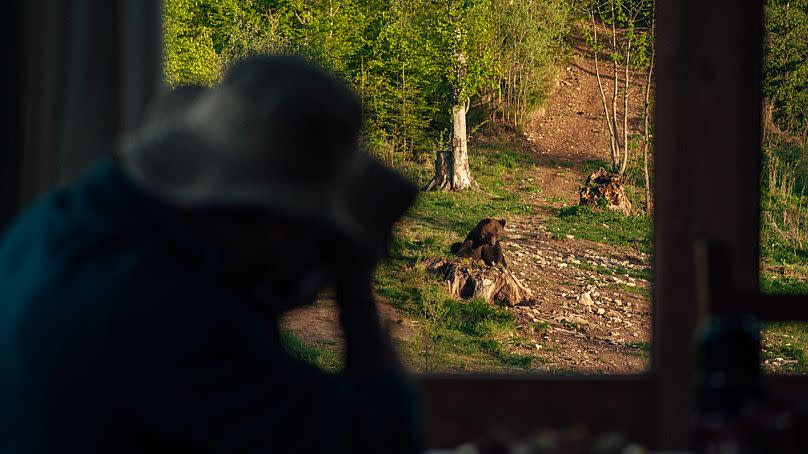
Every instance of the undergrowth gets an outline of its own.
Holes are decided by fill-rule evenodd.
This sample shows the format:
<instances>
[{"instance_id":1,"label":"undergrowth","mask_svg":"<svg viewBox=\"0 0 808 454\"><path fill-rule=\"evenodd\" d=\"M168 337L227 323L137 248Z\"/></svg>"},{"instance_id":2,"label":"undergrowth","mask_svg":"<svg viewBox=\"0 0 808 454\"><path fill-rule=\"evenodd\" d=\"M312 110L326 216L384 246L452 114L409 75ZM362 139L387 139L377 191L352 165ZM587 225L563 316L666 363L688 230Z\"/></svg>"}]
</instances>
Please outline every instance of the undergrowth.
<instances>
[{"instance_id":1,"label":"undergrowth","mask_svg":"<svg viewBox=\"0 0 808 454\"><path fill-rule=\"evenodd\" d=\"M627 216L617 212L606 209L595 208L584 206L572 206L560 208L549 208L555 211L556 216L547 219L547 227L548 231L560 237L567 235L622 247L631 247L641 252L651 253L651 230L650 217L643 215L635 215Z\"/></svg>"},{"instance_id":2,"label":"undergrowth","mask_svg":"<svg viewBox=\"0 0 808 454\"><path fill-rule=\"evenodd\" d=\"M305 342L294 334L288 331L281 332L281 341L284 347L291 356L302 360L328 371L336 371L342 367L342 359L335 353L330 350Z\"/></svg>"}]
</instances>

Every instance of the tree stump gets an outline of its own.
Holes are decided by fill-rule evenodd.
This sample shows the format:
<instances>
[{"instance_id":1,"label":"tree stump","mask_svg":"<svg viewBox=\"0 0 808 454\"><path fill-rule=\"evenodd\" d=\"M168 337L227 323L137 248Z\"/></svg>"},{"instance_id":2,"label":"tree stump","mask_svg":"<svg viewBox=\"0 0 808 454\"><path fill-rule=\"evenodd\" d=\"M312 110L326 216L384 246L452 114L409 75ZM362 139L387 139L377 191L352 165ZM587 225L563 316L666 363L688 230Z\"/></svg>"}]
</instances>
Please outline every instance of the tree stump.
<instances>
[{"instance_id":1,"label":"tree stump","mask_svg":"<svg viewBox=\"0 0 808 454\"><path fill-rule=\"evenodd\" d=\"M584 206L604 206L610 209L621 212L627 215L632 213L632 206L625 193L625 187L622 178L619 174L611 173L602 168L600 168L588 176L584 186L579 189L579 205Z\"/></svg>"},{"instance_id":2,"label":"tree stump","mask_svg":"<svg viewBox=\"0 0 808 454\"><path fill-rule=\"evenodd\" d=\"M495 303L510 306L514 306L533 298L532 291L523 284L508 270L500 266L486 266L464 260L451 260L438 257L425 260L421 264L429 273L439 275L450 293L456 298L467 299L480 298L491 304Z\"/></svg>"},{"instance_id":3,"label":"tree stump","mask_svg":"<svg viewBox=\"0 0 808 454\"><path fill-rule=\"evenodd\" d=\"M436 151L435 174L433 178L422 190L425 191L448 191L452 189L451 180L451 153L448 151Z\"/></svg>"}]
</instances>

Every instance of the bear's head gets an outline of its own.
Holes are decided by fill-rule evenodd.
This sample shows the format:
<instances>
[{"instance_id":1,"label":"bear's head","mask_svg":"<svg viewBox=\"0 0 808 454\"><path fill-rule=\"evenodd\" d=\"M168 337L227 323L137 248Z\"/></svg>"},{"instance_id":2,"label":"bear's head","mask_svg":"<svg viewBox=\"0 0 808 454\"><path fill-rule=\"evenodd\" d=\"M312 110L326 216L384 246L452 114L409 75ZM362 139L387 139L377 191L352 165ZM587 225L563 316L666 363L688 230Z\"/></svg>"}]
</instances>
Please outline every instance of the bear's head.
<instances>
[{"instance_id":1,"label":"bear's head","mask_svg":"<svg viewBox=\"0 0 808 454\"><path fill-rule=\"evenodd\" d=\"M506 224L506 220L502 219L501 220L488 218L484 218L478 225L479 236L481 244L488 244L491 246L496 246L504 233L504 228Z\"/></svg>"}]
</instances>

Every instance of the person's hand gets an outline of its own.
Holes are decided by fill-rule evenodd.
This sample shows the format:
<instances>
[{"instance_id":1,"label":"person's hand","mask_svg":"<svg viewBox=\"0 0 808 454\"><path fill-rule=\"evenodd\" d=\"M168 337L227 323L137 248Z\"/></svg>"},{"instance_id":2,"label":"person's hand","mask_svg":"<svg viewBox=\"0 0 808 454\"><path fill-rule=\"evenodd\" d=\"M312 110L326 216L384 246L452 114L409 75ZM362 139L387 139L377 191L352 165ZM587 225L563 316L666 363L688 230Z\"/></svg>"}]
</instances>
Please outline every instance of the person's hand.
<instances>
[{"instance_id":1,"label":"person's hand","mask_svg":"<svg viewBox=\"0 0 808 454\"><path fill-rule=\"evenodd\" d=\"M331 268L333 275L337 304L340 314L340 319L346 343L346 371L362 374L395 371L400 370L400 363L387 333L381 325L372 288L373 275L381 258L381 247L349 247L342 250L337 249L331 258Z\"/></svg>"}]
</instances>

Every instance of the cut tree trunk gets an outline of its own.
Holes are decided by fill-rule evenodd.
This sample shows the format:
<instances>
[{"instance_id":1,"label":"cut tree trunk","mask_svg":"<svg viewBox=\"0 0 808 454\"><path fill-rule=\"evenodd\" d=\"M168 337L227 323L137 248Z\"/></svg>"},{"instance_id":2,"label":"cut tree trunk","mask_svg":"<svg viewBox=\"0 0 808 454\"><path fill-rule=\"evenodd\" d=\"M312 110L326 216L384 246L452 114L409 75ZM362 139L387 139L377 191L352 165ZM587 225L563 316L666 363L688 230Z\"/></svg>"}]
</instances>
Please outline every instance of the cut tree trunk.
<instances>
[{"instance_id":1,"label":"cut tree trunk","mask_svg":"<svg viewBox=\"0 0 808 454\"><path fill-rule=\"evenodd\" d=\"M440 150L436 151L435 174L432 180L423 190L429 191L457 191L473 187L474 181L471 176L468 155L468 143L466 123L467 103L462 103L453 107L452 114L453 131L450 151Z\"/></svg>"},{"instance_id":2,"label":"cut tree trunk","mask_svg":"<svg viewBox=\"0 0 808 454\"><path fill-rule=\"evenodd\" d=\"M425 260L421 264L428 272L439 276L450 293L454 298L467 299L480 298L491 304L498 304L512 306L532 300L533 296L532 291L523 284L508 270L499 266L484 266L474 263L469 264L467 260L449 260L437 257Z\"/></svg>"},{"instance_id":3,"label":"cut tree trunk","mask_svg":"<svg viewBox=\"0 0 808 454\"><path fill-rule=\"evenodd\" d=\"M436 153L435 168L435 175L428 185L423 188L424 191L449 191L452 189L451 178L451 151L438 150Z\"/></svg>"},{"instance_id":4,"label":"cut tree trunk","mask_svg":"<svg viewBox=\"0 0 808 454\"><path fill-rule=\"evenodd\" d=\"M618 211L627 215L632 213L632 206L625 193L625 187L620 175L615 173L611 173L601 168L589 175L584 186L579 189L579 204L582 206L606 207L612 210Z\"/></svg>"},{"instance_id":5,"label":"cut tree trunk","mask_svg":"<svg viewBox=\"0 0 808 454\"><path fill-rule=\"evenodd\" d=\"M467 104L463 103L453 107L452 111L453 125L452 152L452 190L460 190L470 188L472 185L468 155L468 142L466 122L466 115L468 108Z\"/></svg>"}]
</instances>

